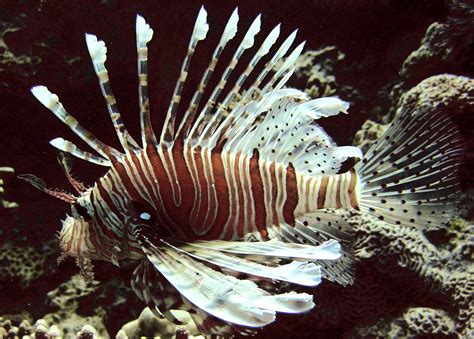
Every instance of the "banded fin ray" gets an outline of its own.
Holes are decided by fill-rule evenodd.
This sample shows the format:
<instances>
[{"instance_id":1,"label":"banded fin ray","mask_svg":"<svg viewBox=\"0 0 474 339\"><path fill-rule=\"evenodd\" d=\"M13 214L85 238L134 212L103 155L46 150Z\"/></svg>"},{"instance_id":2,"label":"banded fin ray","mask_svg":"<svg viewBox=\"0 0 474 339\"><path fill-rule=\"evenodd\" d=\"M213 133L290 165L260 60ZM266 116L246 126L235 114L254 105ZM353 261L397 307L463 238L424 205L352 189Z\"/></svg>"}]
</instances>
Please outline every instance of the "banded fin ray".
<instances>
[{"instance_id":1,"label":"banded fin ray","mask_svg":"<svg viewBox=\"0 0 474 339\"><path fill-rule=\"evenodd\" d=\"M144 18L137 14L136 21L136 31L137 53L137 66L139 83L138 88L139 98L140 116L141 136L143 149L148 145L157 145L157 140L152 127L150 116L148 93L148 52L147 43L151 41L154 32L146 22Z\"/></svg>"},{"instance_id":2,"label":"banded fin ray","mask_svg":"<svg viewBox=\"0 0 474 339\"><path fill-rule=\"evenodd\" d=\"M173 142L175 134L175 123L178 105L181 99L181 93L188 74L191 58L194 53L197 43L206 38L209 27L207 20L207 12L202 5L198 14L193 31L189 44L187 53L183 61L179 78L178 78L166 116L160 140L160 144L169 144Z\"/></svg>"},{"instance_id":3,"label":"banded fin ray","mask_svg":"<svg viewBox=\"0 0 474 339\"><path fill-rule=\"evenodd\" d=\"M231 15L228 21L218 44L214 51L209 64L203 75L195 93L194 94L181 122L176 135L175 140L181 137L183 139L187 137L193 122L195 118L198 107L207 86L218 62L219 58L228 42L234 38L237 32L237 25L239 20L238 9L236 8Z\"/></svg>"},{"instance_id":4,"label":"banded fin ray","mask_svg":"<svg viewBox=\"0 0 474 339\"><path fill-rule=\"evenodd\" d=\"M103 158L82 150L78 148L75 144L69 141L62 138L56 138L52 140L49 143L60 151L68 153L76 157L95 164L103 166L110 167L112 162Z\"/></svg>"},{"instance_id":5,"label":"banded fin ray","mask_svg":"<svg viewBox=\"0 0 474 339\"><path fill-rule=\"evenodd\" d=\"M52 112L77 135L98 153L102 155L105 159L101 159L95 156L91 157L91 163L95 160L101 164L106 164L107 160L117 159L122 157L122 153L111 147L105 144L94 136L94 135L82 127L76 119L65 110L57 95L51 92L44 86L35 86L31 88L32 94L47 108ZM68 146L72 145L69 143L56 142L52 145L62 150L71 153L73 156L82 152L68 151ZM73 150L77 149L75 146L70 148ZM86 153L84 157L88 157Z\"/></svg>"},{"instance_id":6,"label":"banded fin ray","mask_svg":"<svg viewBox=\"0 0 474 339\"><path fill-rule=\"evenodd\" d=\"M289 36L283 43L273 57L250 87L247 92L231 112L227 113L227 111L222 108L210 117L206 119L200 116L192 129L203 132L201 136L191 135L192 144L195 144L204 147L214 148L224 136L225 132L233 131L243 127L236 128L234 122L238 120L242 122L239 118L243 113L250 117L256 117L262 112L261 109L267 101L257 100L258 104L249 109L247 103L251 99L251 95L258 90L261 82L266 74L270 71L269 67L273 65L286 53L294 39L296 33ZM292 73L292 64L300 54L304 45L304 41L294 49L266 84L259 95L262 96L266 94L265 98L271 98L273 93L277 92L288 80ZM267 38L268 43L273 42L272 31ZM265 41L261 48L266 50ZM226 139L230 139L229 135L225 135ZM276 87L273 87L278 80ZM212 122L209 125L208 121Z\"/></svg>"},{"instance_id":7,"label":"banded fin ray","mask_svg":"<svg viewBox=\"0 0 474 339\"><path fill-rule=\"evenodd\" d=\"M107 57L107 49L104 41L98 40L96 36L91 34L86 34L85 37L87 47L98 79L102 94L106 102L107 108L117 135L120 142L125 152L135 151L139 149L138 145L125 128L118 107L116 100L111 88L108 72L105 66L105 64Z\"/></svg>"},{"instance_id":8,"label":"banded fin ray","mask_svg":"<svg viewBox=\"0 0 474 339\"><path fill-rule=\"evenodd\" d=\"M193 142L191 145L196 141L207 126L213 115L212 109L214 108L217 103L217 99L223 90L228 80L238 63L245 50L249 49L254 45L255 37L260 31L261 23L261 15L258 15L254 20L250 26L223 73L219 82L213 90L208 100L196 120L192 128L188 137L189 141Z\"/></svg>"},{"instance_id":9,"label":"banded fin ray","mask_svg":"<svg viewBox=\"0 0 474 339\"><path fill-rule=\"evenodd\" d=\"M257 65L264 56L269 53L271 47L274 45L280 34L280 24L275 26L265 39L260 47L254 55L244 71L242 72L230 91L219 105L213 114L211 120L207 119L203 122L203 124L207 125L199 137L198 143L203 145L203 140L207 140L209 136L213 135L215 130L222 119L224 113L228 111L228 107L230 104L241 90L242 86ZM209 121L207 124L206 120Z\"/></svg>"},{"instance_id":10,"label":"banded fin ray","mask_svg":"<svg viewBox=\"0 0 474 339\"><path fill-rule=\"evenodd\" d=\"M273 295L258 287L258 285L248 280L241 280L214 270L203 264L194 260L188 255L179 251L163 242L158 248L146 237L138 234L144 253L157 270L190 302L204 311L230 323L250 327L259 327L264 326L274 321L276 312L299 313L312 308L314 304L310 295L303 293L288 293L277 295Z\"/></svg>"}]
</instances>

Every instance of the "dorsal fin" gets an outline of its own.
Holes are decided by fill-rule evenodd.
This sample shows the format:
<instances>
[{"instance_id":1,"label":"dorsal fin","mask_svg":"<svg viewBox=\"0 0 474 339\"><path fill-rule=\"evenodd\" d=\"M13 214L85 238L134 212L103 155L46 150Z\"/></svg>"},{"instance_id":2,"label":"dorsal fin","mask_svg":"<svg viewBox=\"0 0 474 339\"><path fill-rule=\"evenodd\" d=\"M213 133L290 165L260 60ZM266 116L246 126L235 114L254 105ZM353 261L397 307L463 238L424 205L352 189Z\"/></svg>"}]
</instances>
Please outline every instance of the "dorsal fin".
<instances>
[{"instance_id":1,"label":"dorsal fin","mask_svg":"<svg viewBox=\"0 0 474 339\"><path fill-rule=\"evenodd\" d=\"M148 52L147 43L153 38L153 31L147 23L144 18L137 14L136 23L137 60L139 84L138 88L139 96L140 116L141 136L143 148L148 144L157 145L157 140L151 124L150 115L148 93L148 77L147 73L148 67Z\"/></svg>"},{"instance_id":2,"label":"dorsal fin","mask_svg":"<svg viewBox=\"0 0 474 339\"><path fill-rule=\"evenodd\" d=\"M226 132L232 133L236 131L233 127L236 121L239 121L239 127L246 118L248 123L253 123L258 115L262 112L262 108L267 102L267 100L255 100L252 102L252 92L256 91L262 79L267 75L269 71L268 66L263 70L249 90L231 112L226 117L221 113L213 116L213 124L212 129L207 128L205 136L200 137L195 143L213 148L220 140L231 138ZM304 42L292 51L287 59L279 68L267 83L259 96L269 99L272 97L270 93L274 93L284 85L292 74L291 67L294 63L304 47ZM296 33L294 32L282 45L270 62L276 63L288 49ZM274 87L276 80L280 80L278 84Z\"/></svg>"},{"instance_id":3,"label":"dorsal fin","mask_svg":"<svg viewBox=\"0 0 474 339\"><path fill-rule=\"evenodd\" d=\"M125 152L138 149L139 147L125 128L118 109L116 100L110 86L108 72L105 65L107 49L104 42L100 40L98 40L96 36L91 34L86 34L85 36L86 42L96 75L97 75L102 93L106 102L110 116L120 142Z\"/></svg>"},{"instance_id":4,"label":"dorsal fin","mask_svg":"<svg viewBox=\"0 0 474 339\"><path fill-rule=\"evenodd\" d=\"M196 140L199 135L207 124L207 123L211 118L211 112L216 103L218 98L225 86L231 74L235 68L238 62L245 50L253 47L255 35L260 31L261 21L261 15L258 15L254 20L248 30L223 73L221 79L214 89L192 128L188 137L187 141L192 140Z\"/></svg>"},{"instance_id":5,"label":"dorsal fin","mask_svg":"<svg viewBox=\"0 0 474 339\"><path fill-rule=\"evenodd\" d=\"M184 138L187 136L194 120L200 101L201 100L207 85L217 64L219 58L228 42L235 37L237 30L237 26L239 19L237 7L233 12L229 19L219 42L212 55L210 63L203 75L196 91L194 94L177 132L176 139L180 137Z\"/></svg>"},{"instance_id":6,"label":"dorsal fin","mask_svg":"<svg viewBox=\"0 0 474 339\"><path fill-rule=\"evenodd\" d=\"M52 112L77 135L91 147L105 158L109 160L117 159L122 157L122 153L111 147L105 144L94 136L94 135L82 127L76 119L65 110L58 97L56 94L52 93L44 86L36 86L31 89L32 94L47 108ZM61 150L67 151L67 149L62 149L59 142L52 144ZM70 153L76 155L74 152ZM103 161L107 162L104 158Z\"/></svg>"},{"instance_id":7,"label":"dorsal fin","mask_svg":"<svg viewBox=\"0 0 474 339\"><path fill-rule=\"evenodd\" d=\"M230 103L235 97L239 92L243 84L255 67L264 55L265 56L276 41L280 33L280 25L277 25L270 33L264 41L261 46L252 59L242 74L241 74L231 90L219 106L211 119L200 136L200 140L203 140L207 138L207 136L213 134L218 124L220 119L227 109Z\"/></svg>"},{"instance_id":8,"label":"dorsal fin","mask_svg":"<svg viewBox=\"0 0 474 339\"><path fill-rule=\"evenodd\" d=\"M188 50L183 62L180 75L176 84L170 104L167 113L163 127L160 142L162 144L170 144L174 139L175 130L174 129L178 104L179 104L181 97L181 93L188 74L191 58L198 42L205 39L209 28L207 21L207 13L203 6L202 6L198 14L191 38L189 43Z\"/></svg>"},{"instance_id":9,"label":"dorsal fin","mask_svg":"<svg viewBox=\"0 0 474 339\"><path fill-rule=\"evenodd\" d=\"M69 141L62 138L56 138L52 140L49 143L60 151L68 153L76 157L84 160L98 165L110 167L112 162L103 158L82 150L78 148L75 144Z\"/></svg>"}]
</instances>

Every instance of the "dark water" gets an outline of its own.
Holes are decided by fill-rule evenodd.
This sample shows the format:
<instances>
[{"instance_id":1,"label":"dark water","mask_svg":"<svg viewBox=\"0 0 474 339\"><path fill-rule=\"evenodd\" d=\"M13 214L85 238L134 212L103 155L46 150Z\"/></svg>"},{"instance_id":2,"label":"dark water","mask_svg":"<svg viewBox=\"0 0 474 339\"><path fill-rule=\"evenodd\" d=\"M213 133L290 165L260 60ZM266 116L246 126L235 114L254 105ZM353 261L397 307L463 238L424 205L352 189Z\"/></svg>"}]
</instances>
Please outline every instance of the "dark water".
<instances>
[{"instance_id":1,"label":"dark water","mask_svg":"<svg viewBox=\"0 0 474 339\"><path fill-rule=\"evenodd\" d=\"M16 174L32 173L45 180L48 186L71 190L57 163L55 151L47 142L59 136L74 141L82 149L88 149L74 134L36 101L28 89L42 83L59 95L67 110L100 139L113 146L118 146L90 61L83 34L89 32L106 41L108 49L107 65L112 84L125 124L132 135L139 136L138 104L136 82L135 15L142 14L156 33L149 47L150 96L152 116L157 131L162 122L201 2L191 1L5 1L0 4L0 73L0 165L14 168ZM395 107L398 96L428 76L445 73L472 76L472 32L452 29L463 43L453 45L454 51L448 58L428 58L405 76L399 73L406 58L419 47L428 27L434 22L445 23L461 15L442 1L244 1L238 2L241 27L247 27L258 13L262 13L262 32L257 43L278 23L282 23L282 37L299 28L297 41L307 40L306 50L317 50L324 46L335 46L334 50L321 56L322 69L336 78L332 84L316 83L321 90L327 85L338 95L351 101L350 115L326 119L320 123L340 145L352 144L355 135L366 119L387 122ZM20 180L13 174L0 172L0 176L4 181L4 200L19 203L17 208L0 208L0 316L5 313L17 326L21 319L35 320L58 311L58 307L46 295L79 271L71 259L57 267L56 262L59 251L54 240L62 219L69 210L68 205L45 195ZM355 335L355 326L376 324L379 320L399 318L414 299L414 306L443 309L457 319L458 310L449 297L433 294L416 271L404 272L404 278L398 281L386 277L383 272L377 275L365 274L373 269L372 262L361 262L358 267L356 285L343 292L344 288L325 282L319 296L323 303L330 304L332 295L336 306L327 311L321 306L312 311L321 314L285 316L258 333L260 337L338 337ZM77 303L74 312L84 317L100 314L109 335L113 336L124 324L137 318L144 306L129 288L128 281L133 267L120 269L107 263L96 263L96 278L101 284L66 303ZM208 12L209 35L196 52L188 84L197 84L226 22L236 3L215 1L204 4ZM102 168L77 160L72 172L89 186L104 172ZM467 138L472 136L472 115L455 116ZM307 79L295 77L289 84L304 90ZM343 294L363 305L357 307L335 297ZM184 90L184 100L192 98L193 85ZM447 241L442 233L429 235L441 242ZM385 303L378 308L372 304L374 300ZM473 113L472 103L464 111ZM411 286L416 291L405 293ZM67 293L83 293L73 289ZM342 56L336 60L337 50ZM472 244L465 249L472 252ZM402 84L397 93L396 84ZM466 190L473 187L467 182Z\"/></svg>"}]
</instances>

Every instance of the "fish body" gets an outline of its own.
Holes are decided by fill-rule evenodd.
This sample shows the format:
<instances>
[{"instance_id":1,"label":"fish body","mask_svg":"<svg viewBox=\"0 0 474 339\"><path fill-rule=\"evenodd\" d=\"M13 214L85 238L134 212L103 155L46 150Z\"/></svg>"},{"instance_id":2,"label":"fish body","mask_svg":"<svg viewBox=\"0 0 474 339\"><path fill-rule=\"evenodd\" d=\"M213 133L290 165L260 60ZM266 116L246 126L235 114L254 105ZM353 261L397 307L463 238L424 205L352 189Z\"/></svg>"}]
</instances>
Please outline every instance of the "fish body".
<instances>
[{"instance_id":1,"label":"fish body","mask_svg":"<svg viewBox=\"0 0 474 339\"><path fill-rule=\"evenodd\" d=\"M236 35L238 18L237 9L232 14L181 122L176 123L176 114L192 56L199 41L205 38L209 27L205 10L201 7L160 136L156 136L152 127L149 110L147 76L147 45L154 33L142 17L136 18L141 136L141 144L133 139L124 127L105 67L106 45L91 34L85 36L96 74L123 151L112 148L91 134L64 109L57 96L41 85L31 89L36 98L95 150L99 155L81 150L71 142L60 138L50 141L60 151L108 168L108 172L88 189L72 177L70 164L62 152L60 161L67 177L79 196L47 189L41 180L30 175L23 178L42 190L71 204L71 215L65 219L59 238L64 257L75 257L85 277L91 277L91 260L104 260L119 265L124 258L139 261L132 278L132 289L157 315L177 322L171 310L187 310L203 333L224 335L264 326L274 321L276 312L301 313L313 308L312 296L304 293L280 293L271 282L278 281L307 286L317 286L323 277L344 285L352 283L351 260L351 230L346 220L333 210L340 209L359 209L395 225L407 224L419 228L438 223L440 218L452 212L458 188L458 168L463 151L463 143L457 128L442 114L402 112L380 140L364 155L354 146L337 146L316 122L320 118L348 112L349 104L337 98L310 99L303 91L283 87L296 68L295 63L303 48L303 43L290 50L296 36L295 31L272 50L280 33L279 25L274 28L253 55L252 59L234 83L227 83L242 54L254 45L254 37L260 30L260 15L253 21L205 104L201 100L224 47ZM344 171L346 161L359 162L352 170ZM262 66L260 60L273 50L270 60ZM252 83L242 91L249 75L255 75ZM427 132L427 126L434 126L434 130ZM254 70L260 65L260 73Z\"/></svg>"}]
</instances>

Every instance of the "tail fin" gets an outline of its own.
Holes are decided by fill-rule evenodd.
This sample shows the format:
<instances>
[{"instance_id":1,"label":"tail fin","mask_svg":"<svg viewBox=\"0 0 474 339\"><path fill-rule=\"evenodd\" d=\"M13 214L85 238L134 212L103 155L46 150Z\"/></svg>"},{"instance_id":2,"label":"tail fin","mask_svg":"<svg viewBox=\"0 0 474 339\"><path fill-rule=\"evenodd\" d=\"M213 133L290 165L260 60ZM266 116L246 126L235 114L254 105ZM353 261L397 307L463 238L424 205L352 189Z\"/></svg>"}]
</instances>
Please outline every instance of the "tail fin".
<instances>
[{"instance_id":1,"label":"tail fin","mask_svg":"<svg viewBox=\"0 0 474 339\"><path fill-rule=\"evenodd\" d=\"M459 168L462 161L464 144L463 139L458 129L452 121L441 111L435 112L431 109L413 110L403 110L391 124L385 133L369 150L362 161L355 167L361 181L361 189L360 206L362 210L374 215L380 219L390 223L416 226L422 228L427 226L436 227L453 214L456 208L456 196L460 191Z\"/></svg>"}]
</instances>

